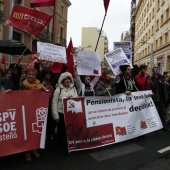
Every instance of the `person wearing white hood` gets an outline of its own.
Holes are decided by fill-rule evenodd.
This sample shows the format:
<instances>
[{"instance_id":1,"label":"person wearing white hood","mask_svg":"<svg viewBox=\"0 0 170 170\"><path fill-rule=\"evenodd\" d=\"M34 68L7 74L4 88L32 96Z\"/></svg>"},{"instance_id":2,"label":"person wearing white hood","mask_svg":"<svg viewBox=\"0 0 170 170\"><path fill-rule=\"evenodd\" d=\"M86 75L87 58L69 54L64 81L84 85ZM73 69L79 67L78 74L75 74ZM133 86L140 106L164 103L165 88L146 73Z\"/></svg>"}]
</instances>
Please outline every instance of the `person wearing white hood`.
<instances>
[{"instance_id":1,"label":"person wearing white hood","mask_svg":"<svg viewBox=\"0 0 170 170\"><path fill-rule=\"evenodd\" d=\"M63 149L68 151L67 145L67 141L66 132L64 121L64 116L63 103L62 101L63 97L77 97L77 92L74 86L74 81L72 76L69 72L65 72L61 74L58 81L58 86L55 91L54 94L52 101L52 114L54 119L57 123L57 137L59 144L62 148Z\"/></svg>"}]
</instances>

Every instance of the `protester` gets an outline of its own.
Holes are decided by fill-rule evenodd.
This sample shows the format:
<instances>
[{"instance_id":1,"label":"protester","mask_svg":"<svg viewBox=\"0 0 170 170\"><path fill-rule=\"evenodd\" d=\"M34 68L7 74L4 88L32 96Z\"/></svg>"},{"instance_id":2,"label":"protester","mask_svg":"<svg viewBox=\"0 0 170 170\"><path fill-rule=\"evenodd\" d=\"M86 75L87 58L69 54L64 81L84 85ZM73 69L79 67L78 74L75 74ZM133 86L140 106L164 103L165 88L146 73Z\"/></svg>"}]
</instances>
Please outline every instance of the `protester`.
<instances>
[{"instance_id":1,"label":"protester","mask_svg":"<svg viewBox=\"0 0 170 170\"><path fill-rule=\"evenodd\" d=\"M168 94L169 94L168 90L168 86L165 82L165 78L160 74L160 68L156 67L155 67L151 70L153 71L153 75L151 77L151 88L154 94L153 97L152 97L159 114L160 117L164 128L165 129L169 131L170 129L170 127L167 125L166 120L166 109L168 106L168 101L169 97Z\"/></svg>"},{"instance_id":2,"label":"protester","mask_svg":"<svg viewBox=\"0 0 170 170\"><path fill-rule=\"evenodd\" d=\"M2 84L3 74L3 72L0 68L0 92L5 91L5 90Z\"/></svg>"},{"instance_id":3,"label":"protester","mask_svg":"<svg viewBox=\"0 0 170 170\"><path fill-rule=\"evenodd\" d=\"M140 68L140 73L135 76L135 81L136 85L139 90L139 91L150 90L150 84L149 75L147 73L147 65L141 65Z\"/></svg>"},{"instance_id":4,"label":"protester","mask_svg":"<svg viewBox=\"0 0 170 170\"><path fill-rule=\"evenodd\" d=\"M13 70L10 68L8 69L6 69L5 72L5 76L2 80L2 82L1 80L3 88L7 91L8 90L16 90L16 89L13 78L14 78Z\"/></svg>"},{"instance_id":5,"label":"protester","mask_svg":"<svg viewBox=\"0 0 170 170\"><path fill-rule=\"evenodd\" d=\"M111 70L105 70L104 73L104 79L98 82L96 87L95 94L96 92L96 96L112 96L116 93L115 88L115 83L113 73Z\"/></svg>"},{"instance_id":6,"label":"protester","mask_svg":"<svg viewBox=\"0 0 170 170\"><path fill-rule=\"evenodd\" d=\"M35 89L39 90L41 89L45 89L44 85L40 83L40 81L36 79L37 74L37 70L34 68L28 68L26 78L23 82L21 85L20 83L19 90L31 90ZM31 161L32 157L31 159L31 153L32 153L34 157L38 158L40 157L39 153L35 150L30 151L26 152L25 153L25 160L30 161Z\"/></svg>"},{"instance_id":7,"label":"protester","mask_svg":"<svg viewBox=\"0 0 170 170\"><path fill-rule=\"evenodd\" d=\"M101 76L98 76L94 77L91 81L91 77L88 75L79 76L77 72L77 68L75 66L75 75L76 87L78 95L79 96L95 96L95 93L94 88L98 81L100 77Z\"/></svg>"},{"instance_id":8,"label":"protester","mask_svg":"<svg viewBox=\"0 0 170 170\"><path fill-rule=\"evenodd\" d=\"M46 145L48 146L52 146L52 137L54 137L55 123L52 116L51 104L53 96L54 90L52 84L52 73L50 69L48 68L44 68L42 71L42 75L41 80L42 78L42 83L47 90L49 90L50 97L49 98L48 116L47 121L46 139Z\"/></svg>"},{"instance_id":9,"label":"protester","mask_svg":"<svg viewBox=\"0 0 170 170\"><path fill-rule=\"evenodd\" d=\"M22 82L26 79L27 71L28 73L28 68L23 68L22 71L20 79L20 83L24 83Z\"/></svg>"},{"instance_id":10,"label":"protester","mask_svg":"<svg viewBox=\"0 0 170 170\"><path fill-rule=\"evenodd\" d=\"M52 102L52 112L54 120L57 122L57 136L60 148L60 149L64 149L64 151L68 151L67 143L66 132L64 121L64 120L63 101L61 100L65 97L77 97L77 92L74 86L74 83L73 78L71 74L67 72L63 72L59 78L58 82L58 86L55 91L54 94Z\"/></svg>"},{"instance_id":11,"label":"protester","mask_svg":"<svg viewBox=\"0 0 170 170\"><path fill-rule=\"evenodd\" d=\"M118 82L114 85L116 85L116 92L117 94L121 93L125 93L127 95L132 94L130 93L138 90L135 84L134 80L132 76L132 69L130 65L120 65L120 67L119 67L122 73L122 75L120 75L120 79L119 82Z\"/></svg>"}]
</instances>

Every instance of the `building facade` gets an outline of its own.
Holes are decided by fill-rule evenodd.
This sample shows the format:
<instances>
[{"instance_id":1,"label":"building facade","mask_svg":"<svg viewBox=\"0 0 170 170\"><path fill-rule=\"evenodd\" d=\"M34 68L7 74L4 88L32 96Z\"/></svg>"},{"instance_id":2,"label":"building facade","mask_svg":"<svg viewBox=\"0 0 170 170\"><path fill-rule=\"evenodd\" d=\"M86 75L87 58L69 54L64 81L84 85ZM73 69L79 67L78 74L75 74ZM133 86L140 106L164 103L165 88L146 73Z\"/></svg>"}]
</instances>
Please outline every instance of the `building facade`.
<instances>
[{"instance_id":1,"label":"building facade","mask_svg":"<svg viewBox=\"0 0 170 170\"><path fill-rule=\"evenodd\" d=\"M134 57L134 48L135 34L135 18L136 4L136 0L131 0L131 13L130 18L131 16L130 23L130 31L129 31L131 42L132 40L132 61Z\"/></svg>"},{"instance_id":2,"label":"building facade","mask_svg":"<svg viewBox=\"0 0 170 170\"><path fill-rule=\"evenodd\" d=\"M98 38L100 31L101 30L95 27L83 27L82 30L81 47L84 48L82 47L86 48L87 51L95 51L96 46ZM103 32L105 31L102 31L99 41L96 52L98 52L99 53L101 62L105 61L104 60L104 54L108 53L108 39L105 33Z\"/></svg>"},{"instance_id":3,"label":"building facade","mask_svg":"<svg viewBox=\"0 0 170 170\"><path fill-rule=\"evenodd\" d=\"M157 66L160 67L161 71L166 70L170 71L170 0L139 0L137 6L135 14L136 18L136 23L135 29L136 27L135 36L135 50L137 54L135 55L134 60L137 63L140 59L140 64L144 64L148 65L149 69L151 67Z\"/></svg>"},{"instance_id":4,"label":"building facade","mask_svg":"<svg viewBox=\"0 0 170 170\"><path fill-rule=\"evenodd\" d=\"M129 31L124 31L121 35L121 41L131 41L131 36Z\"/></svg>"},{"instance_id":5,"label":"building facade","mask_svg":"<svg viewBox=\"0 0 170 170\"><path fill-rule=\"evenodd\" d=\"M68 8L71 4L69 0L56 0L55 8L53 7L43 7L35 8L50 15L54 15L50 22L42 31L38 36L34 38L29 34L15 28L12 29L11 38L10 35L10 27L1 25L4 24L9 17L10 15L10 8L11 0L1 0L2 4L0 2L0 7L3 6L0 9L0 14L2 9L3 18L2 21L0 19L0 33L1 39L11 39L21 41L32 51L37 51L37 41L52 43L54 44L59 43L63 46L66 46L67 28L67 20ZM13 0L13 5L18 4L29 8L30 6L30 2L34 2L33 1L23 0ZM22 62L24 64L28 63L28 57L24 56ZM18 56L13 56L11 62L14 63L17 61ZM2 19L1 15L0 16Z\"/></svg>"}]
</instances>

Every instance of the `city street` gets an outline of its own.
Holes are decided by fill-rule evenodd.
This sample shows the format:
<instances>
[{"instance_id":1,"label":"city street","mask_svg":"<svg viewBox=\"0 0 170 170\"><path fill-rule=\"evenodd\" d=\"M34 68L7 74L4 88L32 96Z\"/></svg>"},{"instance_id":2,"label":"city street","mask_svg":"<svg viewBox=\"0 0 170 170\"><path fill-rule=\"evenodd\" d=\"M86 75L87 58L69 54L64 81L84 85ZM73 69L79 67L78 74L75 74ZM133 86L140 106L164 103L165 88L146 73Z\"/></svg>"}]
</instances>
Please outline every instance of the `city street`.
<instances>
[{"instance_id":1,"label":"city street","mask_svg":"<svg viewBox=\"0 0 170 170\"><path fill-rule=\"evenodd\" d=\"M70 154L66 154L59 152L57 148L52 149L40 150L41 156L38 160L33 158L31 162L25 162L23 154L19 154L3 157L0 158L1 169L6 170L10 169L17 170L57 170L55 169L62 170L97 170L142 170L155 170L157 169L166 170L170 169L170 151L163 150L161 150L170 146L170 132L164 130L160 130L128 141L107 146L100 148L89 150L84 151L72 152Z\"/></svg>"}]
</instances>

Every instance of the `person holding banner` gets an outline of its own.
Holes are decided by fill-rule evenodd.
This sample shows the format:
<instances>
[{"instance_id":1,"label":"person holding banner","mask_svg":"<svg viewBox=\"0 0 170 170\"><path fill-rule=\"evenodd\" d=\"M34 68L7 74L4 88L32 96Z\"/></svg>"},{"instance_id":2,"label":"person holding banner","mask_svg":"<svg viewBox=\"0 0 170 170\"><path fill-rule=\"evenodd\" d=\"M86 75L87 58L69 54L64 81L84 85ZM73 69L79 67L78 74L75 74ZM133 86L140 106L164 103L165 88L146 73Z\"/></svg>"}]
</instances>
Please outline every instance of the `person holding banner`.
<instances>
[{"instance_id":1,"label":"person holding banner","mask_svg":"<svg viewBox=\"0 0 170 170\"><path fill-rule=\"evenodd\" d=\"M94 86L95 88L95 86L99 80L100 76L95 76L91 82L91 77L89 75L85 75L79 76L77 71L77 67L75 67L75 71L76 87L78 95L79 96L95 96Z\"/></svg>"},{"instance_id":2,"label":"person holding banner","mask_svg":"<svg viewBox=\"0 0 170 170\"><path fill-rule=\"evenodd\" d=\"M42 89L46 90L45 89L44 85L40 83L40 81L36 79L37 74L37 70L34 68L28 68L26 74L26 78L23 82L23 83L20 84L19 89L20 90L31 90L35 89L39 90ZM38 158L40 157L39 153L35 150L30 151L26 152L25 153L25 160L27 161L31 161L31 153L32 153L34 157Z\"/></svg>"},{"instance_id":3,"label":"person holding banner","mask_svg":"<svg viewBox=\"0 0 170 170\"><path fill-rule=\"evenodd\" d=\"M124 93L127 95L129 95L132 93L130 92L138 91L138 90L135 84L134 80L132 76L132 69L130 65L120 65L119 67L122 73L122 75L120 75L120 79L119 82L116 83L116 92L117 94Z\"/></svg>"},{"instance_id":4,"label":"person holding banner","mask_svg":"<svg viewBox=\"0 0 170 170\"><path fill-rule=\"evenodd\" d=\"M77 92L74 86L74 81L72 76L69 72L65 72L61 74L58 81L58 86L55 91L53 96L52 103L52 114L53 118L57 124L57 138L59 143L60 149L64 149L64 153L66 151L68 152L67 140L66 133L65 125L64 120L63 100L63 98L77 97Z\"/></svg>"},{"instance_id":5,"label":"person holding banner","mask_svg":"<svg viewBox=\"0 0 170 170\"><path fill-rule=\"evenodd\" d=\"M110 70L104 70L104 79L103 81L99 81L97 84L95 92L96 94L96 96L112 96L116 93L115 88L115 79L114 81L115 77L113 76L113 72Z\"/></svg>"}]
</instances>

